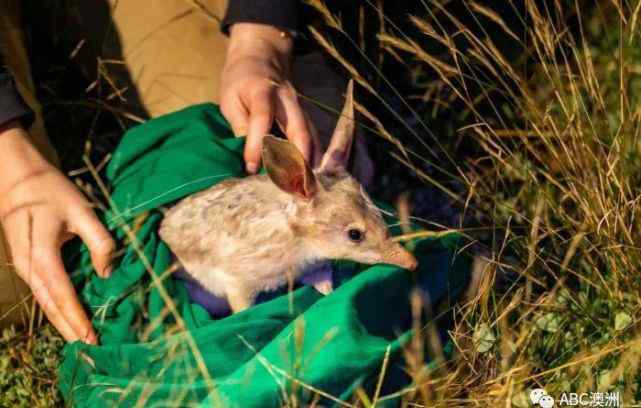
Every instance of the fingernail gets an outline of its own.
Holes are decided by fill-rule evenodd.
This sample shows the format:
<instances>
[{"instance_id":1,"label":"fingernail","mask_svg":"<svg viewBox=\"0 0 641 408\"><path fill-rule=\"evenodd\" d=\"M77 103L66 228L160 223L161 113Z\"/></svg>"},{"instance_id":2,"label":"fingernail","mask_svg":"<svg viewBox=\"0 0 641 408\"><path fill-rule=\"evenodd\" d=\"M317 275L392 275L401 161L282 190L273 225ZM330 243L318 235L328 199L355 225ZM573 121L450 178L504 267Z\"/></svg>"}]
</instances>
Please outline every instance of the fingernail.
<instances>
[{"instance_id":1,"label":"fingernail","mask_svg":"<svg viewBox=\"0 0 641 408\"><path fill-rule=\"evenodd\" d=\"M112 275L113 269L113 267L112 266L108 266L103 272L103 278L108 278Z\"/></svg>"},{"instance_id":2,"label":"fingernail","mask_svg":"<svg viewBox=\"0 0 641 408\"><path fill-rule=\"evenodd\" d=\"M88 334L85 340L85 343L93 345L97 345L98 344L98 340L96 334L93 332L92 332Z\"/></svg>"},{"instance_id":3,"label":"fingernail","mask_svg":"<svg viewBox=\"0 0 641 408\"><path fill-rule=\"evenodd\" d=\"M258 168L258 167L256 163L251 162L246 164L246 168L247 172L251 174L255 174Z\"/></svg>"}]
</instances>

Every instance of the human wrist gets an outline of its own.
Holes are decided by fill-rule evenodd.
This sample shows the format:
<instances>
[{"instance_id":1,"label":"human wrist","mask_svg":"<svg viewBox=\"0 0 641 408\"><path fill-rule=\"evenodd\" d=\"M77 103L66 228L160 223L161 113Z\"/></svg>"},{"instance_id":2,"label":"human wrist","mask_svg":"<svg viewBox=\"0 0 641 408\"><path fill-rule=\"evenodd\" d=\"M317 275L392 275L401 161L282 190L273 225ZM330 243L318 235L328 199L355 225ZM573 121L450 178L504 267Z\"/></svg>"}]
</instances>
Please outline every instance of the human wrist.
<instances>
[{"instance_id":1,"label":"human wrist","mask_svg":"<svg viewBox=\"0 0 641 408\"><path fill-rule=\"evenodd\" d=\"M236 57L274 58L275 57L284 62L290 63L294 42L291 34L276 27L264 24L252 23L236 23L231 26L230 31L230 41L227 54L228 59Z\"/></svg>"},{"instance_id":2,"label":"human wrist","mask_svg":"<svg viewBox=\"0 0 641 408\"><path fill-rule=\"evenodd\" d=\"M0 201L2 195L8 191L12 186L31 175L40 171L45 171L52 167L50 163L42 156L34 145L27 132L17 122L0 127Z\"/></svg>"}]
</instances>

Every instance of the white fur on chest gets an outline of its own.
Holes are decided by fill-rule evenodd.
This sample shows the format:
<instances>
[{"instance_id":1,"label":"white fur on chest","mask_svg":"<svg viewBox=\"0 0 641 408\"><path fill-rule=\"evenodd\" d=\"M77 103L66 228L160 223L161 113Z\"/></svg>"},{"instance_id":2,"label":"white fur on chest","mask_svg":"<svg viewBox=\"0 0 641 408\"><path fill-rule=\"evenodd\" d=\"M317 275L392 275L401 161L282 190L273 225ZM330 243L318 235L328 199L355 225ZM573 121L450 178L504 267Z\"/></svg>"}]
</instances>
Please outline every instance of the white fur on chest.
<instances>
[{"instance_id":1,"label":"white fur on chest","mask_svg":"<svg viewBox=\"0 0 641 408\"><path fill-rule=\"evenodd\" d=\"M240 287L253 294L257 294L261 292L274 290L296 280L304 272L308 257L304 254L288 254L284 256L275 251L273 256L261 256L261 262L242 262L236 254L228 248L226 250L221 248L221 252L226 253L227 261L219 262L215 265L204 263L193 263L184 265L187 273L215 296L223 296L231 290ZM255 250L268 253L271 249L270 245L266 245L261 248ZM247 251L242 251L244 255Z\"/></svg>"}]
</instances>

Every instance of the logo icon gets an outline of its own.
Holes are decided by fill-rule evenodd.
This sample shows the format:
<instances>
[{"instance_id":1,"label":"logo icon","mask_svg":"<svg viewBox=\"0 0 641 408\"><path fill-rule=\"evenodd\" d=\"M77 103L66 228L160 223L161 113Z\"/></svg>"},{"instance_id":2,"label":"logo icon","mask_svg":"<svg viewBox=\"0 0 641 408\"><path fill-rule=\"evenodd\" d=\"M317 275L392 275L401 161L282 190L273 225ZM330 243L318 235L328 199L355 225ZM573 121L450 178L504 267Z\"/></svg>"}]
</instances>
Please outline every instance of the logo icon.
<instances>
[{"instance_id":1,"label":"logo icon","mask_svg":"<svg viewBox=\"0 0 641 408\"><path fill-rule=\"evenodd\" d=\"M555 400L550 396L547 393L544 389L540 388L536 388L530 391L530 398L533 405L537 405L543 408L552 408L555 404Z\"/></svg>"}]
</instances>

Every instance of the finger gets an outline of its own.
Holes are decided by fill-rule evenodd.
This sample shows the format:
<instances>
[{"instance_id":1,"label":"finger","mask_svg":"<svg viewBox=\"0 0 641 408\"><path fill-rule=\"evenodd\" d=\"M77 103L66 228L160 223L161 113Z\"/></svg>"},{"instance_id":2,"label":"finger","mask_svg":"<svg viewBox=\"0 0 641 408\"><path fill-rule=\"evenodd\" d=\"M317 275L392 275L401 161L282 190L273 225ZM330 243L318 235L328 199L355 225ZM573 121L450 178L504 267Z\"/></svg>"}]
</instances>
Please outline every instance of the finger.
<instances>
[{"instance_id":1,"label":"finger","mask_svg":"<svg viewBox=\"0 0 641 408\"><path fill-rule=\"evenodd\" d=\"M278 89L278 92L276 117L283 127L287 137L301 152L307 161L311 162L312 157L313 141L306 115L305 115L296 95L296 91L290 87L285 86Z\"/></svg>"},{"instance_id":2,"label":"finger","mask_svg":"<svg viewBox=\"0 0 641 408\"><path fill-rule=\"evenodd\" d=\"M50 323L54 326L67 341L72 341L81 340L90 344L97 344L97 337L93 329L87 319L88 326L83 330L81 328L81 335L74 329L66 317L68 313L62 313L44 282L34 273L31 277L31 282L30 286L36 300L42 309Z\"/></svg>"},{"instance_id":3,"label":"finger","mask_svg":"<svg viewBox=\"0 0 641 408\"><path fill-rule=\"evenodd\" d=\"M249 122L249 128L244 155L247 171L254 174L258 169L260 161L262 144L262 140L271 129L274 117L273 87L268 87L253 94L250 105Z\"/></svg>"},{"instance_id":4,"label":"finger","mask_svg":"<svg viewBox=\"0 0 641 408\"><path fill-rule=\"evenodd\" d=\"M237 96L226 98L230 101L221 101L221 112L230 124L236 137L246 136L247 132L248 114L247 110L241 101Z\"/></svg>"},{"instance_id":5,"label":"finger","mask_svg":"<svg viewBox=\"0 0 641 408\"><path fill-rule=\"evenodd\" d=\"M40 242L49 242L49 246L54 249L48 252L53 254L56 259L57 242L62 226L60 222L52 222L45 228L34 227L33 216L26 211L5 221L4 225L8 240L11 246L13 262L19 275L30 287L36 299L52 324L69 341L84 339L91 343L95 343L97 338L80 305L78 304L68 310L61 306L52 295L49 286L61 285L64 299L75 299L75 293L67 275L62 267L62 263L57 254L58 262L50 263L41 248ZM55 271L57 265L58 270L62 269L62 274L56 274L45 281L43 276L48 276L50 271ZM78 320L80 328L78 332L71 323L71 319ZM79 309L81 317L77 317ZM53 279L53 283L46 284Z\"/></svg>"},{"instance_id":6,"label":"finger","mask_svg":"<svg viewBox=\"0 0 641 408\"><path fill-rule=\"evenodd\" d=\"M18 276L30 287L35 297L34 284L31 250L32 246L30 229L32 228L32 220L28 211L18 211L4 219L2 225L8 245L9 243L11 257L9 265L13 265Z\"/></svg>"},{"instance_id":7,"label":"finger","mask_svg":"<svg viewBox=\"0 0 641 408\"><path fill-rule=\"evenodd\" d=\"M80 340L90 343L96 343L97 338L92 326L83 308L78 300L75 290L71 282L60 257L60 250L55 241L50 240L51 236L47 234L45 227L40 232L37 227L33 234L43 234L43 242L35 245L32 255L32 278L34 294L39 301L53 325L67 331L63 334L68 341ZM66 324L72 329L69 333Z\"/></svg>"},{"instance_id":8,"label":"finger","mask_svg":"<svg viewBox=\"0 0 641 408\"><path fill-rule=\"evenodd\" d=\"M109 277L112 271L112 260L116 247L115 242L107 230L92 210L88 209L79 214L75 214L69 217L73 220L70 226L72 232L76 233L87 246L90 252L92 263L98 275L103 278Z\"/></svg>"}]
</instances>

